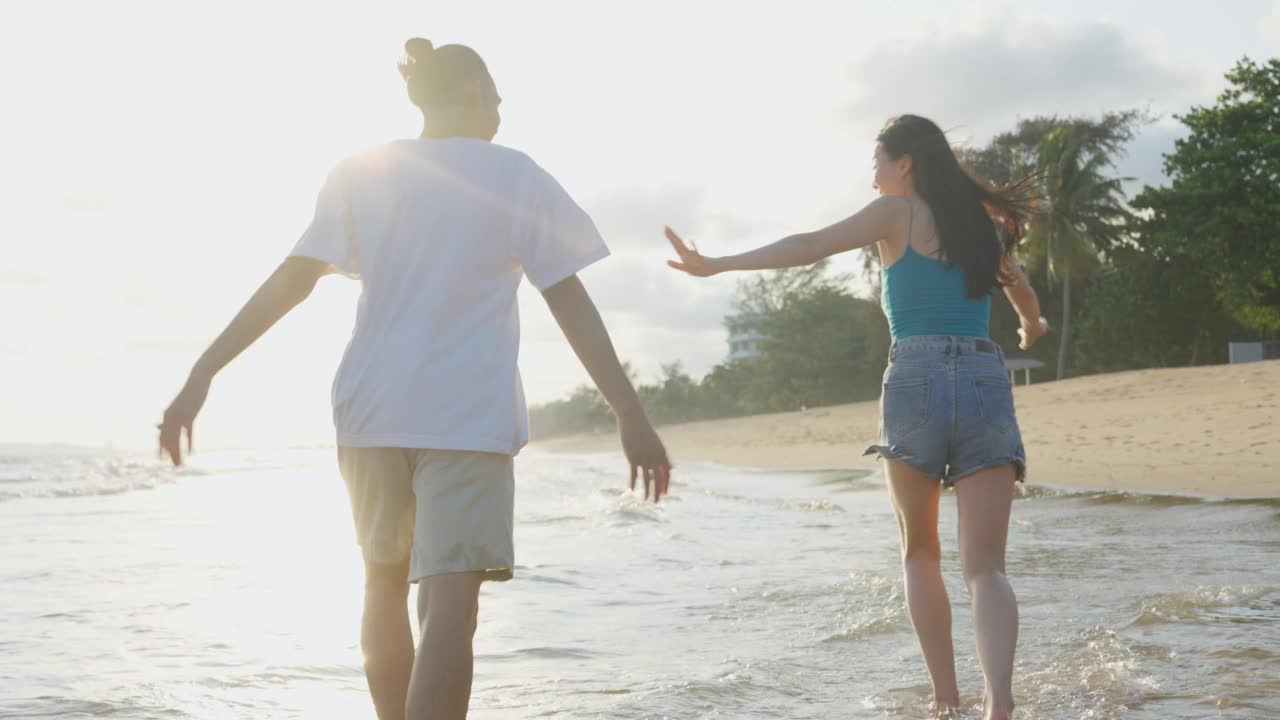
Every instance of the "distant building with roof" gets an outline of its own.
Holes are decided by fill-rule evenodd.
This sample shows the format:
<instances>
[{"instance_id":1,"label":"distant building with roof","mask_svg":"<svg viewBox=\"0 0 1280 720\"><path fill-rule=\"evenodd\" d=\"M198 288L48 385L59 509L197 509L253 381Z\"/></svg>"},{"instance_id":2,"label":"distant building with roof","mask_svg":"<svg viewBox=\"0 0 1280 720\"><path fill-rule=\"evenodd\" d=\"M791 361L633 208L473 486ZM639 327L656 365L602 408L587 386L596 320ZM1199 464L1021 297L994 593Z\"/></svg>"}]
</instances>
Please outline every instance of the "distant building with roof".
<instances>
[{"instance_id":1,"label":"distant building with roof","mask_svg":"<svg viewBox=\"0 0 1280 720\"><path fill-rule=\"evenodd\" d=\"M732 362L759 357L762 351L762 344L766 336L760 329L763 319L762 315L755 313L742 313L737 315L727 316L725 320L725 326L728 331L728 343L729 347L728 360Z\"/></svg>"}]
</instances>

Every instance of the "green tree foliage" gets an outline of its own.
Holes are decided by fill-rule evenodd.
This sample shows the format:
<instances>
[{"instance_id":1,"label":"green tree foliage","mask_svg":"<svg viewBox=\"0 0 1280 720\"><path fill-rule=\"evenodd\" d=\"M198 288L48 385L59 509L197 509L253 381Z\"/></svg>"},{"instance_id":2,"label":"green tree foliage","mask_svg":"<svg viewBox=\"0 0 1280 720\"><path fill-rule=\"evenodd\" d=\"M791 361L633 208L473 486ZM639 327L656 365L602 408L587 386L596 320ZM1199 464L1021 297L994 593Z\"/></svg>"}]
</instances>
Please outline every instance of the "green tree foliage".
<instances>
[{"instance_id":1,"label":"green tree foliage","mask_svg":"<svg viewBox=\"0 0 1280 720\"><path fill-rule=\"evenodd\" d=\"M1146 188L1135 200L1135 207L1151 213L1143 229L1147 243L1168 253L1184 255L1196 261L1212 281L1218 299L1242 324L1264 334L1280 330L1280 58L1258 64L1245 57L1226 76L1229 86L1211 107L1195 107L1179 118L1191 133L1177 142L1173 153L1165 156L1165 172L1172 180L1170 187Z\"/></svg>"},{"instance_id":2,"label":"green tree foliage","mask_svg":"<svg viewBox=\"0 0 1280 720\"><path fill-rule=\"evenodd\" d=\"M1100 117L1068 116L1040 116L1020 120L1013 130L996 135L985 147L960 149L960 160L988 181L1000 186L1039 172L1044 180L1042 196L1049 214L1032 232L1018 253L1027 267L1040 300L1042 314L1053 319L1058 341L1056 352L1052 343L1041 342L1027 355L1058 367L1058 377L1065 375L1070 364L1071 326L1087 288L1085 284L1103 265L1099 253L1115 245L1123 234L1124 200L1119 179L1109 177L1114 161L1123 155L1126 145L1151 118L1139 109L1103 113ZM1018 320L1001 297L992 303L991 336L1007 348L1016 347ZM1086 214L1069 207L1074 195L1087 196L1086 190L1094 190L1093 209ZM1069 222L1071 215L1084 222Z\"/></svg>"},{"instance_id":3,"label":"green tree foliage","mask_svg":"<svg viewBox=\"0 0 1280 720\"><path fill-rule=\"evenodd\" d=\"M739 315L767 316L780 310L789 301L802 297L816 289L848 285L851 279L846 275L832 275L828 273L829 261L825 259L812 265L755 273L738 281L733 302L734 311Z\"/></svg>"},{"instance_id":4,"label":"green tree foliage","mask_svg":"<svg viewBox=\"0 0 1280 720\"><path fill-rule=\"evenodd\" d=\"M1059 347L1057 362L1057 379L1065 377L1071 325L1072 279L1088 277L1101 266L1101 252L1117 245L1123 236L1129 221L1121 179L1110 174L1115 156L1101 150L1091 152L1087 134L1072 126L1062 126L1049 131L1038 151L1038 170L1043 176L1044 185L1042 213L1033 220L1027 239L1028 258L1045 269L1049 283L1060 283L1061 318L1057 328Z\"/></svg>"},{"instance_id":5,"label":"green tree foliage","mask_svg":"<svg viewBox=\"0 0 1280 720\"><path fill-rule=\"evenodd\" d=\"M780 411L846 402L873 397L878 393L888 351L888 330L879 307L872 302L854 297L842 288L828 285L816 288L789 302L763 322L762 331L766 337L758 365L758 378L751 404L763 411Z\"/></svg>"},{"instance_id":6,"label":"green tree foliage","mask_svg":"<svg viewBox=\"0 0 1280 720\"><path fill-rule=\"evenodd\" d=\"M1138 109L1105 113L1099 118L1076 116L1041 116L1020 120L1014 130L996 135L985 147L974 149L962 149L959 154L962 161L984 178L997 185L1003 185L1015 181L1035 172L1039 167L1040 148L1051 133L1057 131L1065 132L1078 140L1085 154L1119 157L1128 143L1135 137L1140 127L1151 120L1146 113Z\"/></svg>"},{"instance_id":7,"label":"green tree foliage","mask_svg":"<svg viewBox=\"0 0 1280 720\"><path fill-rule=\"evenodd\" d=\"M1184 255L1171 256L1135 245L1114 249L1109 255L1109 264L1090 288L1080 317L1075 356L1077 369L1084 373L1108 372L1136 368L1180 366L1226 362L1227 344L1240 329L1216 300L1213 284L1195 261Z\"/></svg>"}]
</instances>

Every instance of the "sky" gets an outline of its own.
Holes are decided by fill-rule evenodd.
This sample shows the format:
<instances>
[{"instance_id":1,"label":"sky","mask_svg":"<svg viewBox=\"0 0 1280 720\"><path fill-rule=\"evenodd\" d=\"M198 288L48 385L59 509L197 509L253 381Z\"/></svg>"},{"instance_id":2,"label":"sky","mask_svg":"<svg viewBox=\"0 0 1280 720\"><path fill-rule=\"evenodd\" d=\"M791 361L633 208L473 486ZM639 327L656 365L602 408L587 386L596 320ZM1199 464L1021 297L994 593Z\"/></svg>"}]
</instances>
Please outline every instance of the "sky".
<instances>
[{"instance_id":1,"label":"sky","mask_svg":"<svg viewBox=\"0 0 1280 720\"><path fill-rule=\"evenodd\" d=\"M696 378L726 357L724 328L737 277L694 280L667 269L661 227L668 223L712 255L736 252L846 217L873 198L871 158L875 133L888 117L905 112L927 115L948 129L954 144L980 145L1026 116L1146 108L1157 118L1133 143L1118 169L1131 191L1163 183L1161 157L1181 134L1175 114L1213 102L1237 59L1280 56L1280 0L1225 1L1207 13L1202 2L945 2L881 3L575 2L410 3L86 2L10 2L0 32L0 85L6 100L0 159L0 443L62 443L142 448L154 442L153 426L200 353L298 240L327 171L346 155L422 129L394 65L406 37L470 44L485 58L504 98L499 143L525 151L551 172L595 219L614 255L581 273L623 357L646 381L677 360ZM196 429L197 448L323 444L333 441L328 389L352 326L358 284L336 275L218 377ZM554 400L588 380L535 290L521 289L523 376L531 402ZM857 268L857 257L840 257L835 269Z\"/></svg>"}]
</instances>

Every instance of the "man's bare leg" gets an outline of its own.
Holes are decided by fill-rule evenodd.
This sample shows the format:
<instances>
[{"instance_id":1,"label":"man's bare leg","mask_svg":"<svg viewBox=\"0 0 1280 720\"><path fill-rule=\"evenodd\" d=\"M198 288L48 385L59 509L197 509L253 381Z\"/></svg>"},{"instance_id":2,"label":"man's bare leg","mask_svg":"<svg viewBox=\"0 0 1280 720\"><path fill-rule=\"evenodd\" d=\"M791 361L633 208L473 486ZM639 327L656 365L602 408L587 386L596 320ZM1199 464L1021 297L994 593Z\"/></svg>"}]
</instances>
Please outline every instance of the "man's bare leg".
<instances>
[{"instance_id":1,"label":"man's bare leg","mask_svg":"<svg viewBox=\"0 0 1280 720\"><path fill-rule=\"evenodd\" d=\"M419 619L421 626L421 638L413 668L408 697L406 716L408 720L464 720L468 710L473 674L473 639L478 619L478 594L484 575L478 571L437 575L422 579L419 584Z\"/></svg>"},{"instance_id":2,"label":"man's bare leg","mask_svg":"<svg viewBox=\"0 0 1280 720\"><path fill-rule=\"evenodd\" d=\"M406 699L414 660L414 650L407 602L408 590L408 559L403 563L393 565L373 563L366 563L365 597L361 632L361 645L365 660L365 671L368 684L379 720L404 720Z\"/></svg>"}]
</instances>

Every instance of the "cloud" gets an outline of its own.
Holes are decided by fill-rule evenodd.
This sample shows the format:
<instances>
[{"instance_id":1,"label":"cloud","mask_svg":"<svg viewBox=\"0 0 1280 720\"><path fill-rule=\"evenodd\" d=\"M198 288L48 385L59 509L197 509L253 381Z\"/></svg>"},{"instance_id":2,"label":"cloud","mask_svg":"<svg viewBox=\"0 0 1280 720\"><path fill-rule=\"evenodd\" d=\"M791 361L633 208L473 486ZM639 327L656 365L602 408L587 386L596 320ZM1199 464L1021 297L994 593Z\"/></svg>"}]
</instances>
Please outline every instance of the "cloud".
<instances>
[{"instance_id":1,"label":"cloud","mask_svg":"<svg viewBox=\"0 0 1280 720\"><path fill-rule=\"evenodd\" d=\"M1273 47L1280 50L1280 0L1274 0L1271 11L1267 16L1263 18L1259 25L1259 29L1265 40Z\"/></svg>"},{"instance_id":2,"label":"cloud","mask_svg":"<svg viewBox=\"0 0 1280 720\"><path fill-rule=\"evenodd\" d=\"M1131 195L1146 185L1165 184L1161 158L1186 131L1170 115L1183 112L1192 104L1213 98L1219 75L1197 72L1165 62L1158 52L1139 43L1132 33L1112 24L1094 22L1069 24L1045 18L1013 13L982 18L962 30L934 24L915 35L901 37L875 48L848 68L857 90L842 115L873 136L887 116L906 111L931 117L949 132L954 144L981 145L997 132L1013 129L1018 119L1040 115L1096 115L1109 110L1146 109L1160 118L1140 132L1117 163L1117 174L1135 178L1125 185ZM867 107L886 108L880 115L868 116Z\"/></svg>"},{"instance_id":3,"label":"cloud","mask_svg":"<svg viewBox=\"0 0 1280 720\"><path fill-rule=\"evenodd\" d=\"M957 30L937 24L876 48L849 67L849 75L857 90L844 113L873 135L887 116L905 111L929 116L959 137L968 136L979 141L1012 126L1014 118L1040 114L1088 114L1134 107L1179 108L1200 97L1205 77L1165 63L1117 26L1101 23L1066 24L1046 19L1013 14L986 18L968 29ZM865 112L868 107L887 109L871 117Z\"/></svg>"},{"instance_id":4,"label":"cloud","mask_svg":"<svg viewBox=\"0 0 1280 720\"><path fill-rule=\"evenodd\" d=\"M688 184L673 183L664 185L624 186L597 193L583 201L583 206L590 214L601 234L615 255L621 251L649 252L656 256L667 248L662 229L667 225L677 228L704 228L707 222L706 199L703 190ZM617 265L616 257L606 262L608 266Z\"/></svg>"},{"instance_id":5,"label":"cloud","mask_svg":"<svg viewBox=\"0 0 1280 720\"><path fill-rule=\"evenodd\" d=\"M0 267L0 287L17 288L31 288L44 287L52 284L52 278L46 275L20 268L10 267Z\"/></svg>"},{"instance_id":6,"label":"cloud","mask_svg":"<svg viewBox=\"0 0 1280 720\"><path fill-rule=\"evenodd\" d=\"M692 278L668 267L660 254L619 253L604 262L586 278L586 285L603 312L627 316L629 322L673 329L690 329L718 327L729 306L735 278L727 275L708 279Z\"/></svg>"},{"instance_id":7,"label":"cloud","mask_svg":"<svg viewBox=\"0 0 1280 720\"><path fill-rule=\"evenodd\" d=\"M101 214L110 210L117 201L112 193L101 190L80 190L62 192L57 195L56 202L59 207L67 211L89 215Z\"/></svg>"},{"instance_id":8,"label":"cloud","mask_svg":"<svg viewBox=\"0 0 1280 720\"><path fill-rule=\"evenodd\" d=\"M132 338L125 343L125 350L132 353L180 353L194 357L209 344L209 338L203 338L161 335L162 336L148 336Z\"/></svg>"},{"instance_id":9,"label":"cloud","mask_svg":"<svg viewBox=\"0 0 1280 720\"><path fill-rule=\"evenodd\" d=\"M1164 118L1147 128L1128 145L1125 156L1118 161L1116 169L1119 176L1133 178L1124 184L1125 191L1131 198L1146 186L1159 186L1169 184L1162 168L1164 155L1173 152L1175 148L1175 141L1184 137L1188 134L1185 127L1172 118Z\"/></svg>"},{"instance_id":10,"label":"cloud","mask_svg":"<svg viewBox=\"0 0 1280 720\"><path fill-rule=\"evenodd\" d=\"M617 187L606 194L598 194L589 198L584 204L610 247L615 250L653 251L657 254L666 254L668 246L662 234L663 226L670 226L686 237L711 236L723 238L738 238L780 233L784 226L774 218L755 217L739 212L715 207L706 190L700 187L680 182L670 182L662 184Z\"/></svg>"}]
</instances>

